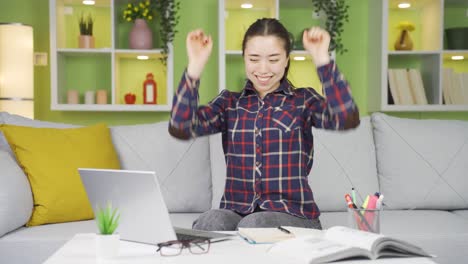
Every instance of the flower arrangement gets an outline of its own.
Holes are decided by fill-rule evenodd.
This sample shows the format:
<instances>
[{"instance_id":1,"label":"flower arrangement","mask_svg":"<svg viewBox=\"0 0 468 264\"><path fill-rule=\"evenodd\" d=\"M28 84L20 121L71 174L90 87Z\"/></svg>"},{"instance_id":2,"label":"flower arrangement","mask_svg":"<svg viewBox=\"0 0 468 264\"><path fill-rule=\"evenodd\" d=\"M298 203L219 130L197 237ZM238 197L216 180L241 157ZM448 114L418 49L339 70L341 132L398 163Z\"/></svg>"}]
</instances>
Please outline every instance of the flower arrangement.
<instances>
[{"instance_id":1,"label":"flower arrangement","mask_svg":"<svg viewBox=\"0 0 468 264\"><path fill-rule=\"evenodd\" d=\"M398 24L397 29L402 30L406 30L411 32L412 31L415 29L415 25L412 23L408 21L403 21Z\"/></svg>"},{"instance_id":2,"label":"flower arrangement","mask_svg":"<svg viewBox=\"0 0 468 264\"><path fill-rule=\"evenodd\" d=\"M100 234L104 235L108 235L113 234L116 229L118 226L120 217L120 213L118 213L118 209L116 208L112 208L112 204L110 203L109 202L105 208L100 208L98 205L96 212L96 220L97 224Z\"/></svg>"},{"instance_id":3,"label":"flower arrangement","mask_svg":"<svg viewBox=\"0 0 468 264\"><path fill-rule=\"evenodd\" d=\"M128 3L124 11L123 12L123 17L126 21L131 22L135 21L137 19L144 19L148 21L152 21L154 19L155 13L155 12L151 5L151 1L149 0L145 0L138 3Z\"/></svg>"},{"instance_id":4,"label":"flower arrangement","mask_svg":"<svg viewBox=\"0 0 468 264\"><path fill-rule=\"evenodd\" d=\"M132 22L139 18L149 21L156 20L159 26L159 35L161 42L162 56L161 60L165 65L169 48L169 44L172 43L177 32L176 27L179 20L178 12L180 8L180 2L176 0L143 0L140 2L134 2L128 3L123 11L123 19L127 22Z\"/></svg>"},{"instance_id":5,"label":"flower arrangement","mask_svg":"<svg viewBox=\"0 0 468 264\"><path fill-rule=\"evenodd\" d=\"M84 16L83 12L78 20L80 35L85 35L92 36L93 34L93 28L94 20L90 13L85 18L85 14Z\"/></svg>"}]
</instances>

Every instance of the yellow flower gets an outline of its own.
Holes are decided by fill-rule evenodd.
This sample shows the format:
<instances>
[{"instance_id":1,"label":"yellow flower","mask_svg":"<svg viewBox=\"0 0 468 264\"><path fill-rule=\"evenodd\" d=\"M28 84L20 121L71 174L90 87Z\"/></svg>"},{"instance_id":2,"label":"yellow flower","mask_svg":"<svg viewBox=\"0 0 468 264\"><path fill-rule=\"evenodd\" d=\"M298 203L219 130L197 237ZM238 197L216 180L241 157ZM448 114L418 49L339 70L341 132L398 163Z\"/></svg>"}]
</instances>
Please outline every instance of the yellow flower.
<instances>
[{"instance_id":1,"label":"yellow flower","mask_svg":"<svg viewBox=\"0 0 468 264\"><path fill-rule=\"evenodd\" d=\"M132 6L131 2L130 4L129 2L127 5L128 8L131 8Z\"/></svg>"},{"instance_id":2,"label":"yellow flower","mask_svg":"<svg viewBox=\"0 0 468 264\"><path fill-rule=\"evenodd\" d=\"M397 27L400 30L404 30L413 31L415 29L415 25L412 23L408 21L403 21L399 23Z\"/></svg>"},{"instance_id":3,"label":"yellow flower","mask_svg":"<svg viewBox=\"0 0 468 264\"><path fill-rule=\"evenodd\" d=\"M134 9L135 12L138 12L139 8L135 6Z\"/></svg>"},{"instance_id":4,"label":"yellow flower","mask_svg":"<svg viewBox=\"0 0 468 264\"><path fill-rule=\"evenodd\" d=\"M148 16L148 20L152 20L153 17L150 15Z\"/></svg>"},{"instance_id":5,"label":"yellow flower","mask_svg":"<svg viewBox=\"0 0 468 264\"><path fill-rule=\"evenodd\" d=\"M145 2L146 6L149 6L150 5L150 1L148 0Z\"/></svg>"},{"instance_id":6,"label":"yellow flower","mask_svg":"<svg viewBox=\"0 0 468 264\"><path fill-rule=\"evenodd\" d=\"M127 21L131 22L129 21L133 20L129 17L127 19Z\"/></svg>"}]
</instances>

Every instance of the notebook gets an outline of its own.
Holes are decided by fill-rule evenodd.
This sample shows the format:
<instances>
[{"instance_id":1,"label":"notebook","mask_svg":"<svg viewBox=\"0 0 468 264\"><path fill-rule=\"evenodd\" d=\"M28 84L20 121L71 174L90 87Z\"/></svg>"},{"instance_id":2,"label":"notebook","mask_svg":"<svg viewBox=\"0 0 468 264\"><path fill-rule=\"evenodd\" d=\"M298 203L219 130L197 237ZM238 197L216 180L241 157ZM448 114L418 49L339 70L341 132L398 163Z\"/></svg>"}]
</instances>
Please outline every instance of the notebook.
<instances>
[{"instance_id":1,"label":"notebook","mask_svg":"<svg viewBox=\"0 0 468 264\"><path fill-rule=\"evenodd\" d=\"M78 170L82 181L93 209L96 209L97 205L103 207L110 201L113 207L118 208L120 213L120 223L116 231L120 234L121 239L124 240L155 245L162 242L179 239L195 239L197 238L208 239L213 242L229 239L232 235L214 232L203 231L174 227L172 225L167 208L162 195L158 179L153 171L112 170L108 169L101 169L79 168Z\"/></svg>"}]
</instances>

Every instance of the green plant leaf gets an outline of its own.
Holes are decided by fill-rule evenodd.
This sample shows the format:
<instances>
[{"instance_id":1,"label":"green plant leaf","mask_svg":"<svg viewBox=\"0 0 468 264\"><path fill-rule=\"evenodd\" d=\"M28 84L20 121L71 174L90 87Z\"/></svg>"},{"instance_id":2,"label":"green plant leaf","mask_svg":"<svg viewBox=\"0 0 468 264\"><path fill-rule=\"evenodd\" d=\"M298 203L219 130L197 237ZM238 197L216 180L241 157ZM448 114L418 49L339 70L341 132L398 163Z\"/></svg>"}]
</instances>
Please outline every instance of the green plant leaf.
<instances>
[{"instance_id":1,"label":"green plant leaf","mask_svg":"<svg viewBox=\"0 0 468 264\"><path fill-rule=\"evenodd\" d=\"M118 226L120 218L120 213L118 213L118 209L117 208L113 208L111 203L109 202L108 201L106 208L101 208L98 204L96 211L96 222L100 233L103 234L113 234Z\"/></svg>"}]
</instances>

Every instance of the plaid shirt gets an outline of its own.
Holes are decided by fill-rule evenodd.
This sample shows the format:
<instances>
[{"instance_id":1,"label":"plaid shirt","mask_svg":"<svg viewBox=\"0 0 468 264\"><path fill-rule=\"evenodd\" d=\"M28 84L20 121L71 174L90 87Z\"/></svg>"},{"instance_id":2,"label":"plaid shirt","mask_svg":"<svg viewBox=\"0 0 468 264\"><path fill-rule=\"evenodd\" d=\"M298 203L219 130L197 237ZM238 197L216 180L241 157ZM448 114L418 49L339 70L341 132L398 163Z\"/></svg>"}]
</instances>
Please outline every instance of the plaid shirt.
<instances>
[{"instance_id":1,"label":"plaid shirt","mask_svg":"<svg viewBox=\"0 0 468 264\"><path fill-rule=\"evenodd\" d=\"M316 69L322 82L326 99L310 88L292 88L287 81L282 81L278 89L262 98L258 96L251 82L247 82L242 92L223 91L207 105L198 107L198 93L199 81L192 80L185 71L174 97L170 123L171 126L193 137L221 132L227 168L226 184L220 207L233 210L243 214L252 213L258 205L262 209L288 213L299 217L313 219L321 215L314 200L312 191L308 183L308 175L313 165L313 138L311 127L339 130L344 128L344 120L357 109L350 92L348 84L333 62Z\"/></svg>"}]
</instances>

